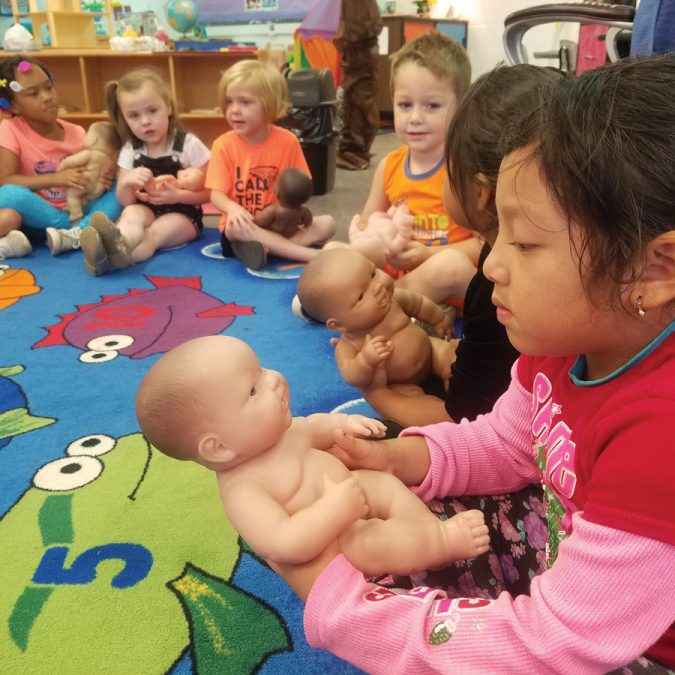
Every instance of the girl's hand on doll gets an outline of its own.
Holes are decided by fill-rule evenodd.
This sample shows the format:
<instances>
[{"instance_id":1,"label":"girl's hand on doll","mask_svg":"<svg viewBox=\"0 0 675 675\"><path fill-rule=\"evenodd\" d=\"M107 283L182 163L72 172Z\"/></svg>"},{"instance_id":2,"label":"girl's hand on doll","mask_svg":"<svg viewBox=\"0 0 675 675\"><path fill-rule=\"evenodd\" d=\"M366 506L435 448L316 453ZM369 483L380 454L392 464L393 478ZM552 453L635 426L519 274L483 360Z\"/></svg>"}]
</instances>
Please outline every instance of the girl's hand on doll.
<instances>
[{"instance_id":1,"label":"girl's hand on doll","mask_svg":"<svg viewBox=\"0 0 675 675\"><path fill-rule=\"evenodd\" d=\"M335 445L325 450L340 460L350 469L371 469L393 473L385 441L359 439L346 433L341 429L335 429L334 434Z\"/></svg>"},{"instance_id":2,"label":"girl's hand on doll","mask_svg":"<svg viewBox=\"0 0 675 675\"><path fill-rule=\"evenodd\" d=\"M121 182L125 185L137 190L144 188L153 178L151 170L146 167L137 167L127 172Z\"/></svg>"},{"instance_id":3,"label":"girl's hand on doll","mask_svg":"<svg viewBox=\"0 0 675 675\"><path fill-rule=\"evenodd\" d=\"M454 327L451 322L449 315L443 312L444 315L442 319L433 325L433 327L438 337L447 340L453 338L455 334Z\"/></svg>"},{"instance_id":4,"label":"girl's hand on doll","mask_svg":"<svg viewBox=\"0 0 675 675\"><path fill-rule=\"evenodd\" d=\"M409 242L407 248L403 251L395 255L388 258L387 262L396 269L403 270L415 269L424 262L431 256L430 248L419 242L413 240Z\"/></svg>"},{"instance_id":5,"label":"girl's hand on doll","mask_svg":"<svg viewBox=\"0 0 675 675\"><path fill-rule=\"evenodd\" d=\"M346 525L366 516L368 512L368 508L364 494L355 476L351 476L339 483L335 483L324 473L323 478L323 493L322 498L325 502L330 512L340 518Z\"/></svg>"},{"instance_id":6,"label":"girl's hand on doll","mask_svg":"<svg viewBox=\"0 0 675 675\"><path fill-rule=\"evenodd\" d=\"M81 189L85 187L86 182L83 168L79 167L77 168L69 168L60 170L53 174L54 185L70 188L77 188Z\"/></svg>"},{"instance_id":7,"label":"girl's hand on doll","mask_svg":"<svg viewBox=\"0 0 675 675\"><path fill-rule=\"evenodd\" d=\"M108 191L111 189L116 175L115 169L107 169L101 176L101 182L105 190Z\"/></svg>"},{"instance_id":8,"label":"girl's hand on doll","mask_svg":"<svg viewBox=\"0 0 675 675\"><path fill-rule=\"evenodd\" d=\"M392 342L387 340L382 336L377 336L372 338L369 334L361 351L361 355L367 364L372 367L376 367L380 363L388 358L393 351L394 347Z\"/></svg>"},{"instance_id":9,"label":"girl's hand on doll","mask_svg":"<svg viewBox=\"0 0 675 675\"><path fill-rule=\"evenodd\" d=\"M164 183L153 187L153 189L146 189L145 194L139 194L138 198L147 203L155 205L173 204L180 203L181 199L180 190L173 184L168 184Z\"/></svg>"},{"instance_id":10,"label":"girl's hand on doll","mask_svg":"<svg viewBox=\"0 0 675 675\"><path fill-rule=\"evenodd\" d=\"M364 437L370 437L379 438L384 436L386 432L386 427L381 421L361 415L356 414L348 415L342 428L345 433L355 436Z\"/></svg>"}]
</instances>

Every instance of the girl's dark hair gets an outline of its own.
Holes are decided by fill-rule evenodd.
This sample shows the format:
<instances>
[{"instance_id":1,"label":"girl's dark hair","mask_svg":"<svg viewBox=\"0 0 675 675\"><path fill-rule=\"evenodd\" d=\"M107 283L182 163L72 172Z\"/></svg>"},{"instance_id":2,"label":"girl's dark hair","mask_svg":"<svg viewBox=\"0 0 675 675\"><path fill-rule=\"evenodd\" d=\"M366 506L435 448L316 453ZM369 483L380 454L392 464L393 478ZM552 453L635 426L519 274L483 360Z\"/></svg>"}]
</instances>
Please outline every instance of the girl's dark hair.
<instances>
[{"instance_id":1,"label":"girl's dark hair","mask_svg":"<svg viewBox=\"0 0 675 675\"><path fill-rule=\"evenodd\" d=\"M675 228L675 53L663 56L621 61L585 73L576 79L563 83L553 91L550 102L541 109L540 123L534 126L534 153L541 163L542 178L570 224L580 229L581 243L577 253L580 259L585 249L589 251L589 263L582 278L589 285L611 278L615 298L624 285L634 283L643 271L645 246L656 237Z\"/></svg>"},{"instance_id":2,"label":"girl's dark hair","mask_svg":"<svg viewBox=\"0 0 675 675\"><path fill-rule=\"evenodd\" d=\"M479 77L472 85L459 105L448 130L446 145L446 162L449 180L460 204L466 213L472 186L478 173L485 174L494 195L501 160L523 129L522 118L539 109L542 100L548 96L551 89L565 77L558 70L526 64L512 66L500 65Z\"/></svg>"},{"instance_id":3,"label":"girl's dark hair","mask_svg":"<svg viewBox=\"0 0 675 675\"><path fill-rule=\"evenodd\" d=\"M40 62L28 56L18 54L0 59L0 81L5 82L4 86L0 86L0 97L4 98L9 103L13 102L14 93L10 86L10 82L16 79L17 66L22 62L26 62L41 69L50 80L52 80L52 76L48 69Z\"/></svg>"}]
</instances>

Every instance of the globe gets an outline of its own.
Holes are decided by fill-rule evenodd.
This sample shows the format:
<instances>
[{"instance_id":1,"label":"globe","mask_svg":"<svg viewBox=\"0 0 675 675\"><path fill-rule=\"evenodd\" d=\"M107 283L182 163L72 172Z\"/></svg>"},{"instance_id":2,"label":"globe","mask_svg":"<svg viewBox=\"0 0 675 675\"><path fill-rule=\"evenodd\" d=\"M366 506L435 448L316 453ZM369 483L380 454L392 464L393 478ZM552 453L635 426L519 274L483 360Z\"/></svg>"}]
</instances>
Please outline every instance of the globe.
<instances>
[{"instance_id":1,"label":"globe","mask_svg":"<svg viewBox=\"0 0 675 675\"><path fill-rule=\"evenodd\" d=\"M198 8L193 0L169 0L166 6L166 12L168 21L171 27L178 32L185 34L196 27L199 21L199 12Z\"/></svg>"}]
</instances>

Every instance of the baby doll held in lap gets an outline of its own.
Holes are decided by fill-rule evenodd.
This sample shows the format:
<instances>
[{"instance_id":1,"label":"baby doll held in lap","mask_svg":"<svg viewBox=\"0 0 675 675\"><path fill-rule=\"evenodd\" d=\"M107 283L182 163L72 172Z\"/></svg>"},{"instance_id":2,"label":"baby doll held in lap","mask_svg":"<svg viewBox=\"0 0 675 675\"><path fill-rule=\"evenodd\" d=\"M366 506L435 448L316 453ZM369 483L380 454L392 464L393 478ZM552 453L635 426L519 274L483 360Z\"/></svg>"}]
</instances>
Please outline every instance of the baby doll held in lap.
<instances>
[{"instance_id":1,"label":"baby doll held in lap","mask_svg":"<svg viewBox=\"0 0 675 675\"><path fill-rule=\"evenodd\" d=\"M402 573L454 559L473 558L486 550L488 539L481 511L468 511L442 522L399 481L389 474L371 471L349 471L337 458L323 451L333 445L336 432L374 438L383 435L382 423L359 415L319 414L296 418L290 416L288 384L280 373L262 368L254 352L241 340L220 335L189 340L161 357L143 378L136 397L136 411L143 433L156 448L175 459L194 461L215 472L225 512L233 526L256 552L273 563L300 564L314 559L337 539L342 552L364 575L373 576L389 572Z\"/></svg>"},{"instance_id":2,"label":"baby doll held in lap","mask_svg":"<svg viewBox=\"0 0 675 675\"><path fill-rule=\"evenodd\" d=\"M83 184L81 187L68 187L66 191L66 198L70 221L78 220L84 215L83 209L87 204L100 196L106 189L105 175L115 171L117 154L121 145L119 136L111 122L94 122L90 126L84 138L84 149L63 159L59 165L59 170L78 168L82 170L81 176Z\"/></svg>"},{"instance_id":3,"label":"baby doll held in lap","mask_svg":"<svg viewBox=\"0 0 675 675\"><path fill-rule=\"evenodd\" d=\"M311 178L303 171L294 167L289 167L280 173L274 188L278 202L267 206L255 214L254 221L260 227L277 233L287 238L293 237L301 227L307 227L311 225L313 218L311 211L304 204L313 195L313 184Z\"/></svg>"},{"instance_id":4,"label":"baby doll held in lap","mask_svg":"<svg viewBox=\"0 0 675 675\"><path fill-rule=\"evenodd\" d=\"M450 327L449 316L444 310L424 296L395 286L392 278L359 253L347 248L335 248L324 251L307 265L298 282L298 297L303 308L314 319L325 323L328 328L342 334L335 351L338 367L344 380L352 386L365 387L371 383L380 364L384 362L388 381L392 383L420 383L432 372L445 382L449 379L451 363L454 359L455 342L428 336L422 328L411 321L411 317L417 318L433 327L439 336L445 337Z\"/></svg>"},{"instance_id":5,"label":"baby doll held in lap","mask_svg":"<svg viewBox=\"0 0 675 675\"><path fill-rule=\"evenodd\" d=\"M404 251L412 239L414 219L404 203L392 206L386 212L374 211L369 215L365 229L359 228L360 214L355 215L350 224L348 232L350 247L364 255L371 260L380 268L384 268L388 258Z\"/></svg>"}]
</instances>

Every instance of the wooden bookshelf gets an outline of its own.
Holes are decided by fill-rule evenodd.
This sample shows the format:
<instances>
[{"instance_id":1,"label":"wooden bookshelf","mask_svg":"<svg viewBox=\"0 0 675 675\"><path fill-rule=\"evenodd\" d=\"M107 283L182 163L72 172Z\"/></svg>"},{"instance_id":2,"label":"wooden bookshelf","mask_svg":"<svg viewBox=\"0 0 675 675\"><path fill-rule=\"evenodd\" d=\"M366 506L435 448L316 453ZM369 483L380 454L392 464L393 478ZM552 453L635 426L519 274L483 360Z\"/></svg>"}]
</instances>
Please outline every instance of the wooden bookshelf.
<instances>
[{"instance_id":1,"label":"wooden bookshelf","mask_svg":"<svg viewBox=\"0 0 675 675\"><path fill-rule=\"evenodd\" d=\"M141 67L149 67L157 71L169 85L178 107L178 112L184 126L198 136L205 144L210 145L214 139L229 128L218 105L217 86L221 73L239 60L256 57L256 52L120 52L109 50L65 50L50 48L31 55L46 66L53 76L62 108L62 118L86 127L92 122L107 118L105 106L105 85L109 81L118 79L130 70Z\"/></svg>"}]
</instances>

